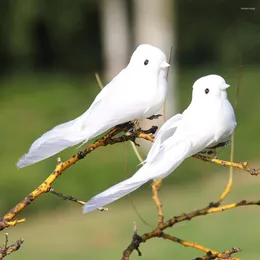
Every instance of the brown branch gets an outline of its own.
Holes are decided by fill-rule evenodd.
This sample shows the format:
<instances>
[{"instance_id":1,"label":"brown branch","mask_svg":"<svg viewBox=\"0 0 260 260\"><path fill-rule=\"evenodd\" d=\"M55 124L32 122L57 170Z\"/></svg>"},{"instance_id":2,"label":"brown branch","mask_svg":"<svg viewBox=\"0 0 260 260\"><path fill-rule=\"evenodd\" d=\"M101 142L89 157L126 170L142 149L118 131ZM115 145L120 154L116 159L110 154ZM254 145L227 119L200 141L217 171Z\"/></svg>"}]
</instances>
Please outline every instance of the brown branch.
<instances>
[{"instance_id":1,"label":"brown branch","mask_svg":"<svg viewBox=\"0 0 260 260\"><path fill-rule=\"evenodd\" d=\"M8 240L8 233L5 233L5 240L3 245L3 249L6 249L7 248Z\"/></svg>"},{"instance_id":2,"label":"brown branch","mask_svg":"<svg viewBox=\"0 0 260 260\"><path fill-rule=\"evenodd\" d=\"M57 191L52 188L50 188L49 192L63 199L64 200L68 200L76 203L81 205L82 206L83 206L87 203L84 201L79 200L74 197L69 195L69 196L63 194ZM99 207L101 208L97 208L97 210L102 211L107 211L108 209L109 208Z\"/></svg>"},{"instance_id":3,"label":"brown branch","mask_svg":"<svg viewBox=\"0 0 260 260\"><path fill-rule=\"evenodd\" d=\"M67 196L61 193L56 191L52 188L51 189L50 187L49 192L63 199L64 200L68 200L79 204L83 206L84 204L85 206L86 202L79 200L72 196Z\"/></svg>"},{"instance_id":4,"label":"brown branch","mask_svg":"<svg viewBox=\"0 0 260 260\"><path fill-rule=\"evenodd\" d=\"M231 191L232 187L232 175L230 179L229 177L229 180L224 191L222 193L219 199L215 204L216 205L218 205L218 207Z\"/></svg>"},{"instance_id":5,"label":"brown branch","mask_svg":"<svg viewBox=\"0 0 260 260\"><path fill-rule=\"evenodd\" d=\"M260 169L258 169L252 168L248 166L248 162L239 162L241 163L226 161L222 160L205 156L198 154L191 156L193 157L202 160L206 162L210 162L216 164L224 166L227 166L235 168L248 172L252 175L256 175L260 174Z\"/></svg>"},{"instance_id":6,"label":"brown branch","mask_svg":"<svg viewBox=\"0 0 260 260\"><path fill-rule=\"evenodd\" d=\"M24 218L16 220L10 221L6 221L2 218L0 218L0 231L7 227L12 226L14 226L20 223L22 223L26 221L26 219Z\"/></svg>"},{"instance_id":7,"label":"brown branch","mask_svg":"<svg viewBox=\"0 0 260 260\"><path fill-rule=\"evenodd\" d=\"M159 224L154 230L148 233L146 233L141 236L136 236L135 237L127 248L123 253L123 255L121 259L124 260L129 259L129 258L132 253L140 243L143 243L152 238L157 237L161 237L163 233L162 232L166 229L173 226L174 225L181 222L190 220L196 217L202 216L210 214L224 211L236 208L241 206L256 205L260 206L260 200L253 200L249 201L245 200L242 200L242 201L235 203L228 204L223 206L216 207L208 206L204 208L187 213L185 213L181 215L172 217L172 218ZM213 252L215 253L213 254L219 254L214 258L201 258L204 259L217 259L215 258L226 259L222 257L221 253L211 250L208 251ZM206 250L206 248L197 244L197 249L204 251ZM190 242L188 242L184 241L186 246L190 246L194 247L194 244L190 244ZM139 241L139 244L136 243ZM136 239L136 237L138 237L138 239Z\"/></svg>"},{"instance_id":8,"label":"brown branch","mask_svg":"<svg viewBox=\"0 0 260 260\"><path fill-rule=\"evenodd\" d=\"M220 252L220 253L205 247L200 245L197 243L193 242L185 241L176 237L172 236L168 234L162 233L161 236L163 238L169 240L173 242L178 243L186 247L190 247L196 249L206 252L206 255L205 255L201 257L198 257L194 260L202 260L219 259L238 260L240 259L238 258L233 258L231 255L235 253L239 252L242 250L239 248L233 248L224 252Z\"/></svg>"},{"instance_id":9,"label":"brown branch","mask_svg":"<svg viewBox=\"0 0 260 260\"><path fill-rule=\"evenodd\" d=\"M217 252L205 247L198 244L199 243L185 241L176 237L172 236L168 234L166 234L162 232L160 236L161 237L165 239L169 240L173 242L178 243L186 247L191 247L199 250L202 251L207 252L205 253L212 252L214 254L218 254Z\"/></svg>"},{"instance_id":10,"label":"brown branch","mask_svg":"<svg viewBox=\"0 0 260 260\"><path fill-rule=\"evenodd\" d=\"M64 162L59 161L55 169L43 183L33 191L24 199L6 213L3 218L0 218L0 231L7 227L16 225L16 224L24 222L26 220L24 218L19 220L12 220L29 205L42 194L47 193L51 190L51 186L55 181L64 171L84 157L99 147L129 141L129 140L135 142L136 138L142 138L150 141L154 140L151 134L154 134L158 127L153 126L150 130L146 131L142 131L141 129L131 131L134 127L132 123L124 123L126 124L119 125L113 128L110 132L100 139L90 145L85 149ZM115 137L118 133L124 133L120 137Z\"/></svg>"},{"instance_id":11,"label":"brown branch","mask_svg":"<svg viewBox=\"0 0 260 260\"><path fill-rule=\"evenodd\" d=\"M163 223L164 217L162 207L162 205L159 198L159 193L160 187L162 183L162 179L159 179L155 181L152 186L153 195L153 199L157 208L158 214L158 224Z\"/></svg>"},{"instance_id":12,"label":"brown branch","mask_svg":"<svg viewBox=\"0 0 260 260\"><path fill-rule=\"evenodd\" d=\"M13 244L9 246L7 246L8 244L8 235L6 232L5 236L5 240L3 246L4 247L0 247L0 260L4 258L5 256L9 255L14 252L18 250L24 241L25 240L21 239L17 241Z\"/></svg>"},{"instance_id":13,"label":"brown branch","mask_svg":"<svg viewBox=\"0 0 260 260\"><path fill-rule=\"evenodd\" d=\"M246 201L248 200L242 200L242 201L235 203L227 204L223 206L215 207L207 207L197 210L187 213L182 214L178 216L176 216L170 219L159 226L159 229L160 227L161 231L178 223L184 221L190 220L194 218L199 216L203 216L209 214L220 212L236 208L242 206L256 205L259 206L260 204L260 200L252 200ZM149 238L153 234L151 234L146 237Z\"/></svg>"},{"instance_id":14,"label":"brown branch","mask_svg":"<svg viewBox=\"0 0 260 260\"><path fill-rule=\"evenodd\" d=\"M219 253L215 253L210 251L205 255L201 257L198 257L194 260L207 260L216 259L216 260L220 259L235 260L239 260L239 258L234 258L233 259L232 254L242 251L242 249L238 248L231 248L233 249L229 250Z\"/></svg>"},{"instance_id":15,"label":"brown branch","mask_svg":"<svg viewBox=\"0 0 260 260\"><path fill-rule=\"evenodd\" d=\"M218 200L214 202L210 202L208 206L203 209L207 210L206 209L216 208L220 206L223 201L227 196L230 192L232 187L232 178L229 178L229 180L226 186L224 191L221 194Z\"/></svg>"}]
</instances>

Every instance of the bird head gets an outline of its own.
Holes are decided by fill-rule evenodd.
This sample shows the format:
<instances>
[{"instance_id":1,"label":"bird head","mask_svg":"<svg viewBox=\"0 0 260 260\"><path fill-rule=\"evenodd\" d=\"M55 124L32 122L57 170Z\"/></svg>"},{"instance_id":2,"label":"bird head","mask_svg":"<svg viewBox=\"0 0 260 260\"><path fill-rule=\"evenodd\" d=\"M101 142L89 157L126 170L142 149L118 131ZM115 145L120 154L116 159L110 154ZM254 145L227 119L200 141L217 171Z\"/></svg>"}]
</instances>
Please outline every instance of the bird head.
<instances>
[{"instance_id":1,"label":"bird head","mask_svg":"<svg viewBox=\"0 0 260 260\"><path fill-rule=\"evenodd\" d=\"M210 75L199 78L194 84L193 87L192 101L199 100L197 101L202 102L205 100L210 101L217 98L227 98L227 95L226 90L230 85L226 84L225 80L220 76L216 75Z\"/></svg>"},{"instance_id":2,"label":"bird head","mask_svg":"<svg viewBox=\"0 0 260 260\"><path fill-rule=\"evenodd\" d=\"M165 55L160 49L148 44L141 44L143 45L139 45L133 54L129 63L128 67L133 68L140 71L140 73L150 72L158 74L162 71L166 71L169 66L170 66L167 62L166 56Z\"/></svg>"}]
</instances>

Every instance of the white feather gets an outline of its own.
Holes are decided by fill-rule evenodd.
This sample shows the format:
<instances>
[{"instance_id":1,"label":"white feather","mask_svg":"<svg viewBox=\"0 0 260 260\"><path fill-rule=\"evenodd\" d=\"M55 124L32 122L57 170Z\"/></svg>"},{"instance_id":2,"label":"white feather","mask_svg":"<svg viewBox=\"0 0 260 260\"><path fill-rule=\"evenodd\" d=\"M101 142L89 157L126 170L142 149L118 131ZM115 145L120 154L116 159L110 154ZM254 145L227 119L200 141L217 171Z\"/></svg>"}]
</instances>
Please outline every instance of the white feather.
<instances>
[{"instance_id":1,"label":"white feather","mask_svg":"<svg viewBox=\"0 0 260 260\"><path fill-rule=\"evenodd\" d=\"M182 114L177 114L171 118L164 123L156 135L154 142L148 154L146 159L143 163L149 162L153 161L153 160L158 153L161 145L163 142L173 135L176 130L178 125L181 122L182 116L183 118Z\"/></svg>"}]
</instances>

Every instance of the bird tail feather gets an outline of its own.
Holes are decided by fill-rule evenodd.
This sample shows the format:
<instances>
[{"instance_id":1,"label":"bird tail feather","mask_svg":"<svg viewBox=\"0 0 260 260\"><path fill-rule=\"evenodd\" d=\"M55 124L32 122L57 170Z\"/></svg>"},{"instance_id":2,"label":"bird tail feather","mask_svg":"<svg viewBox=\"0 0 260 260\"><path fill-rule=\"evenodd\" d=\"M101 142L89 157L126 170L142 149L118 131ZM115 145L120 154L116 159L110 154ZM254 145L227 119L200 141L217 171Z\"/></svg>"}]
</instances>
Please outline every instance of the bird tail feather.
<instances>
[{"instance_id":1,"label":"bird tail feather","mask_svg":"<svg viewBox=\"0 0 260 260\"><path fill-rule=\"evenodd\" d=\"M87 139L87 134L76 133L81 128L76 127L78 120L76 119L71 121L61 124L55 127L49 131L44 134L33 143L30 148L28 153L22 156L17 163L17 168L22 168L40 161L52 156L65 149L66 148L73 146Z\"/></svg>"},{"instance_id":2,"label":"bird tail feather","mask_svg":"<svg viewBox=\"0 0 260 260\"><path fill-rule=\"evenodd\" d=\"M121 198L137 189L151 179L152 178L150 178L144 174L140 174L141 172L144 173L144 167L142 167L137 173L130 178L117 184L113 186L101 193L91 198L83 207L83 213L87 213L109 204Z\"/></svg>"}]
</instances>

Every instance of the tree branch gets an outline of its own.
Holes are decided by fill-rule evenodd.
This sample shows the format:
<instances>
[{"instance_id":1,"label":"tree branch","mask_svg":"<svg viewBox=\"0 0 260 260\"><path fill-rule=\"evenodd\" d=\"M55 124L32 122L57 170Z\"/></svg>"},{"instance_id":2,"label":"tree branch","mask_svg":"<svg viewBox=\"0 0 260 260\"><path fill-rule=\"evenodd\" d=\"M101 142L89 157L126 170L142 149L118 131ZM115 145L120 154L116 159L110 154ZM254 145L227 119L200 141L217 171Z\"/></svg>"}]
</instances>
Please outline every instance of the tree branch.
<instances>
[{"instance_id":1,"label":"tree branch","mask_svg":"<svg viewBox=\"0 0 260 260\"><path fill-rule=\"evenodd\" d=\"M206 215L236 208L241 206L256 205L260 206L260 200L242 200L242 201L235 203L228 204L223 206L213 207L214 203L204 208L187 213L182 214L178 216L175 216L168 220L161 223L152 231L148 233L143 234L142 236L138 236L139 240L138 248L141 242L143 243L152 238L157 237L163 237L167 239L174 241L172 242L177 242L186 246L193 247L203 251L208 250L208 249L200 245L190 242L176 239L178 238L171 237L168 235L163 235L163 230L164 230L176 224L184 221L188 221L196 217L202 216ZM128 260L130 256L137 246L137 240L133 239L131 243L123 253L121 260ZM213 255L209 258L202 258L203 260L208 259L217 259L215 258L225 259L221 253L213 250L209 250Z\"/></svg>"},{"instance_id":2,"label":"tree branch","mask_svg":"<svg viewBox=\"0 0 260 260\"><path fill-rule=\"evenodd\" d=\"M222 160L205 156L198 154L194 155L193 156L194 158L202 160L206 162L210 162L216 164L224 166L227 166L235 168L248 172L252 175L259 175L260 173L260 169L258 169L252 168L248 166L248 162L239 162L241 163L226 161Z\"/></svg>"},{"instance_id":3,"label":"tree branch","mask_svg":"<svg viewBox=\"0 0 260 260\"><path fill-rule=\"evenodd\" d=\"M198 257L194 260L207 260L216 259L216 260L220 259L235 260L239 260L239 258L234 258L233 259L232 254L242 251L242 249L238 248L231 248L233 249L229 250L219 253L214 253L210 251L205 255L201 257Z\"/></svg>"},{"instance_id":4,"label":"tree branch","mask_svg":"<svg viewBox=\"0 0 260 260\"><path fill-rule=\"evenodd\" d=\"M50 188L49 192L63 199L64 200L68 200L76 203L81 205L82 206L86 204L86 202L84 201L79 200L72 196L68 196L61 193L57 191L52 188ZM107 208L101 207L96 210L102 211L106 211L109 209Z\"/></svg>"},{"instance_id":5,"label":"tree branch","mask_svg":"<svg viewBox=\"0 0 260 260\"><path fill-rule=\"evenodd\" d=\"M15 225L19 223L25 222L25 218L18 220L12 220L29 205L42 194L47 193L51 190L51 186L56 180L63 172L81 159L83 159L85 156L101 146L111 145L124 142L129 141L129 140L135 142L136 138L140 138L148 140L153 142L153 137L150 135L154 134L158 127L154 126L150 129L146 131L143 131L140 129L135 130L133 123L130 122L114 127L110 132L100 139L90 145L85 149L64 162L59 161L59 162L54 170L44 182L14 207L5 214L3 218L0 218L0 231L7 227ZM114 137L120 133L123 133L120 137Z\"/></svg>"},{"instance_id":6,"label":"tree branch","mask_svg":"<svg viewBox=\"0 0 260 260\"><path fill-rule=\"evenodd\" d=\"M86 202L79 200L72 196L67 196L61 193L56 191L52 188L51 189L50 187L49 192L63 199L64 200L68 200L76 203L81 205L82 206L86 204Z\"/></svg>"},{"instance_id":7,"label":"tree branch","mask_svg":"<svg viewBox=\"0 0 260 260\"><path fill-rule=\"evenodd\" d=\"M165 239L169 240L173 242L178 243L186 247L191 247L207 253L208 252L212 252L213 254L217 254L217 252L200 245L198 243L185 241L181 239L162 232L160 237L164 238Z\"/></svg>"},{"instance_id":8,"label":"tree branch","mask_svg":"<svg viewBox=\"0 0 260 260\"><path fill-rule=\"evenodd\" d=\"M6 233L5 236L5 240L3 246L4 247L0 247L0 260L4 258L5 256L9 255L14 252L18 250L24 241L25 240L21 239L17 241L13 244L9 246L7 246L8 244L8 233Z\"/></svg>"},{"instance_id":9,"label":"tree branch","mask_svg":"<svg viewBox=\"0 0 260 260\"><path fill-rule=\"evenodd\" d=\"M159 198L159 193L160 187L162 183L162 179L158 179L160 180L156 180L153 184L152 187L153 195L153 199L157 208L158 214L158 224L163 223L164 217L162 207L162 205Z\"/></svg>"}]
</instances>

